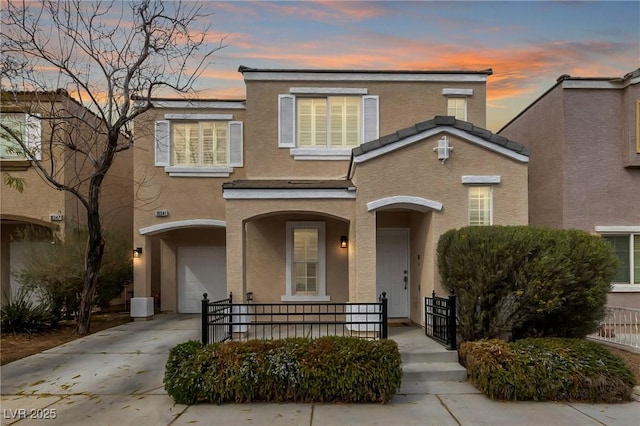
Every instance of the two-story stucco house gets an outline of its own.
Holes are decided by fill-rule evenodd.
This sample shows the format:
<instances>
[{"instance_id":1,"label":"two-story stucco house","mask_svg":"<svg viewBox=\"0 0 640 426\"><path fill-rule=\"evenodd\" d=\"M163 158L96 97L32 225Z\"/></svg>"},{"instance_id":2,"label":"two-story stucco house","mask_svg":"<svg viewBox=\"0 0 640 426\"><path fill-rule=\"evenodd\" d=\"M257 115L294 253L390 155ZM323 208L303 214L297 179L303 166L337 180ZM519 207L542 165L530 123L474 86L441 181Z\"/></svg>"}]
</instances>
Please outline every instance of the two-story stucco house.
<instances>
[{"instance_id":1,"label":"two-story stucco house","mask_svg":"<svg viewBox=\"0 0 640 426\"><path fill-rule=\"evenodd\" d=\"M562 75L553 86L500 130L498 134L521 141L531 152L529 188L529 215L531 224L560 228L576 228L600 234L612 243L620 261L608 305L640 308L640 68L622 77L610 78L599 77L589 78Z\"/></svg>"},{"instance_id":2,"label":"two-story stucco house","mask_svg":"<svg viewBox=\"0 0 640 426\"><path fill-rule=\"evenodd\" d=\"M0 182L1 288L2 300L16 292L19 285L14 274L20 271L25 257L29 255L29 245L42 243L50 244L54 232L63 238L74 229L86 226L86 211L77 198L64 191L59 191L38 174L36 167L8 134L0 131L0 170L3 182L6 174L23 180L24 188L22 193ZM88 164L64 146L69 137L81 142L92 141L93 131L84 121L99 120L96 116L74 99L64 90L46 92L23 92L18 94L3 92L0 107L0 118L3 124L17 132L43 163L45 168L54 174L57 180L69 186L82 188ZM101 213L104 228L131 240L133 198L132 171L133 154L126 151L119 154L102 185ZM24 230L28 227L34 228L35 238L32 234L26 241Z\"/></svg>"},{"instance_id":3,"label":"two-story stucco house","mask_svg":"<svg viewBox=\"0 0 640 426\"><path fill-rule=\"evenodd\" d=\"M135 277L132 316L147 317L153 314L153 296L160 295L162 311L198 312L203 291L212 299L224 298L232 291L235 301L246 301L249 292L254 302L336 301L373 302L384 291L389 299L389 316L423 323L423 297L441 289L436 264L436 246L440 235L449 229L470 225L528 224L527 172L529 151L521 145L484 129L486 118L486 82L492 71L386 71L257 69L240 67L246 86L246 100L210 100L154 99L155 108L140 117L136 123L134 166L139 195L134 213L134 242L143 252L134 262Z\"/></svg>"}]
</instances>

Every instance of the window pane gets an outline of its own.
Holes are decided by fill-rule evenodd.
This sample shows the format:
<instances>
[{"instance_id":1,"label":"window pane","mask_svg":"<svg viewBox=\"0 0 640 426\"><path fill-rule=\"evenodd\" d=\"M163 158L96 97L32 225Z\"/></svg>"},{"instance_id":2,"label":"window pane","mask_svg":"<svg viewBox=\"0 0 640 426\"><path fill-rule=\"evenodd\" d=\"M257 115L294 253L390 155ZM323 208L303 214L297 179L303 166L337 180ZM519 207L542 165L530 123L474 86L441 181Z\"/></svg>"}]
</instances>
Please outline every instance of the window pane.
<instances>
[{"instance_id":1,"label":"window pane","mask_svg":"<svg viewBox=\"0 0 640 426\"><path fill-rule=\"evenodd\" d=\"M634 242L633 245L634 246L633 253L634 277L634 283L640 284L640 234L634 234L633 237Z\"/></svg>"},{"instance_id":2,"label":"window pane","mask_svg":"<svg viewBox=\"0 0 640 426\"><path fill-rule=\"evenodd\" d=\"M227 122L208 121L206 122L172 123L172 135L173 165L204 166L208 167L227 164Z\"/></svg>"},{"instance_id":3,"label":"window pane","mask_svg":"<svg viewBox=\"0 0 640 426\"><path fill-rule=\"evenodd\" d=\"M307 147L324 147L327 143L327 107L325 98L299 98L297 104L297 114L298 146Z\"/></svg>"},{"instance_id":4,"label":"window pane","mask_svg":"<svg viewBox=\"0 0 640 426\"><path fill-rule=\"evenodd\" d=\"M480 225L485 226L491 224L491 188L487 186L469 186L469 225Z\"/></svg>"},{"instance_id":5,"label":"window pane","mask_svg":"<svg viewBox=\"0 0 640 426\"><path fill-rule=\"evenodd\" d=\"M630 265L629 263L630 235L607 235L602 237L607 240L612 246L615 254L619 260L618 270L614 279L614 283L630 283Z\"/></svg>"},{"instance_id":6,"label":"window pane","mask_svg":"<svg viewBox=\"0 0 640 426\"><path fill-rule=\"evenodd\" d=\"M26 158L20 146L13 136L3 130L0 133L0 159L17 159ZM0 117L0 122L7 127L19 137L25 143L25 114L2 114Z\"/></svg>"},{"instance_id":7,"label":"window pane","mask_svg":"<svg viewBox=\"0 0 640 426\"><path fill-rule=\"evenodd\" d=\"M293 273L295 289L296 292L317 293L318 268L318 238L319 230L315 228L306 229L300 228L293 229L293 247L294 251L293 256Z\"/></svg>"},{"instance_id":8,"label":"window pane","mask_svg":"<svg viewBox=\"0 0 640 426\"><path fill-rule=\"evenodd\" d=\"M214 162L215 141L214 124L213 122L208 122L204 123L201 123L200 127L201 133L202 157L202 165L212 166Z\"/></svg>"},{"instance_id":9,"label":"window pane","mask_svg":"<svg viewBox=\"0 0 640 426\"><path fill-rule=\"evenodd\" d=\"M356 96L340 97L329 97L331 108L331 147L342 147L359 146L361 138L361 98Z\"/></svg>"},{"instance_id":10,"label":"window pane","mask_svg":"<svg viewBox=\"0 0 640 426\"><path fill-rule=\"evenodd\" d=\"M466 98L448 98L448 115L453 116L457 119L466 121Z\"/></svg>"}]
</instances>

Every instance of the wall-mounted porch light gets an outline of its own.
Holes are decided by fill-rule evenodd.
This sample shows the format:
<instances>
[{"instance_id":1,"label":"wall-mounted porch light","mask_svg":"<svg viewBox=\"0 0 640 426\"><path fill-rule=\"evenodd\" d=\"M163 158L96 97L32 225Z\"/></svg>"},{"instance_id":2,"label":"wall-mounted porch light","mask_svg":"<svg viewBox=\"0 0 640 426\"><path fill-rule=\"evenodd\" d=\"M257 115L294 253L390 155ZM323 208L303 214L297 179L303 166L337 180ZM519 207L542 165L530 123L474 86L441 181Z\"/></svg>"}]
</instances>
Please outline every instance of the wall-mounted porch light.
<instances>
[{"instance_id":1,"label":"wall-mounted porch light","mask_svg":"<svg viewBox=\"0 0 640 426\"><path fill-rule=\"evenodd\" d=\"M134 258L138 258L141 257L143 251L142 247L136 247L133 251L133 256Z\"/></svg>"},{"instance_id":2,"label":"wall-mounted porch light","mask_svg":"<svg viewBox=\"0 0 640 426\"><path fill-rule=\"evenodd\" d=\"M340 237L340 247L343 248L347 248L348 246L348 240L347 236L344 236L344 235Z\"/></svg>"},{"instance_id":3,"label":"wall-mounted porch light","mask_svg":"<svg viewBox=\"0 0 640 426\"><path fill-rule=\"evenodd\" d=\"M449 153L454 148L449 146L449 142L446 136L443 136L438 142L438 146L432 149L437 152L438 156L438 161L439 159L443 165L449 157Z\"/></svg>"}]
</instances>

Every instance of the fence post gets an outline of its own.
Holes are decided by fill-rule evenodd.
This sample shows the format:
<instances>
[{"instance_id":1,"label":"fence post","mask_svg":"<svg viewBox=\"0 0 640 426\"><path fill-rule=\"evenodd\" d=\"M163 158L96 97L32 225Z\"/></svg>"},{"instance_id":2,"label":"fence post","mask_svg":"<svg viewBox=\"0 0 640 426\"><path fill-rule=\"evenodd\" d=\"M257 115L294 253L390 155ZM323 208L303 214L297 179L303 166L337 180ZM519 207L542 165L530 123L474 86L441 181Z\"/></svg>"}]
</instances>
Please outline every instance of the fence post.
<instances>
[{"instance_id":1,"label":"fence post","mask_svg":"<svg viewBox=\"0 0 640 426\"><path fill-rule=\"evenodd\" d=\"M228 335L230 340L233 340L233 299L232 292L230 292L229 295L229 322Z\"/></svg>"},{"instance_id":2,"label":"fence post","mask_svg":"<svg viewBox=\"0 0 640 426\"><path fill-rule=\"evenodd\" d=\"M209 301L207 297L208 295L207 293L203 293L203 298L201 302L201 334L203 346L208 344L208 315Z\"/></svg>"},{"instance_id":3,"label":"fence post","mask_svg":"<svg viewBox=\"0 0 640 426\"><path fill-rule=\"evenodd\" d=\"M452 289L449 296L449 314L448 323L449 327L448 331L449 337L449 350L456 350L457 346L457 339L456 334L457 330L456 323L456 296Z\"/></svg>"},{"instance_id":4,"label":"fence post","mask_svg":"<svg viewBox=\"0 0 640 426\"><path fill-rule=\"evenodd\" d=\"M388 335L388 300L386 297L386 292L382 292L379 298L382 305L382 312L381 335L381 339L387 339Z\"/></svg>"}]
</instances>

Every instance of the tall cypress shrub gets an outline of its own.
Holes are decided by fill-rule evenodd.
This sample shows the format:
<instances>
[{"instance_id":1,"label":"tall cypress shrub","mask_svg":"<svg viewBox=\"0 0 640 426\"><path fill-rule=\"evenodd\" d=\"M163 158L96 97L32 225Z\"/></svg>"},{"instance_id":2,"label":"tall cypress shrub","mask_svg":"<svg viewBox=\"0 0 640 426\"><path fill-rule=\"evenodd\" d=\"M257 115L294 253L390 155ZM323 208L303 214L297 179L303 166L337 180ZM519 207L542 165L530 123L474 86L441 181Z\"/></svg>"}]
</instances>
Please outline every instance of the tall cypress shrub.
<instances>
[{"instance_id":1,"label":"tall cypress shrub","mask_svg":"<svg viewBox=\"0 0 640 426\"><path fill-rule=\"evenodd\" d=\"M458 298L458 325L462 341L498 337L515 339L531 335L581 337L595 330L604 313L607 293L617 265L617 260L608 243L599 237L577 230L560 230L522 226L494 226L490 227L469 227L449 231L441 236L438 245L438 265L442 283L446 288L454 290Z\"/></svg>"}]
</instances>

